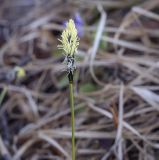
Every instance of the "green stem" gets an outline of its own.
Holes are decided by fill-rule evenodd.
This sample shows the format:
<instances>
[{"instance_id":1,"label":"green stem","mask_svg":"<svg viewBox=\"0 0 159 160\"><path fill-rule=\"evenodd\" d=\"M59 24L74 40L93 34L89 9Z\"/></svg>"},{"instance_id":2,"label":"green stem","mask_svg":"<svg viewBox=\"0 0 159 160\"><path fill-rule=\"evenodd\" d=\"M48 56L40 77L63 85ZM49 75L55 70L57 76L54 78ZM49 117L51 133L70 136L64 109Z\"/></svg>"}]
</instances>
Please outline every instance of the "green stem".
<instances>
[{"instance_id":1,"label":"green stem","mask_svg":"<svg viewBox=\"0 0 159 160\"><path fill-rule=\"evenodd\" d=\"M7 88L5 86L0 94L0 107L1 105L3 100L7 92Z\"/></svg>"},{"instance_id":2,"label":"green stem","mask_svg":"<svg viewBox=\"0 0 159 160\"><path fill-rule=\"evenodd\" d=\"M69 81L70 95L70 103L71 115L71 119L72 133L72 160L75 160L75 120L74 105L74 99L73 84L73 78L71 79L71 81L69 77ZM71 75L72 77L73 77L73 75Z\"/></svg>"}]
</instances>

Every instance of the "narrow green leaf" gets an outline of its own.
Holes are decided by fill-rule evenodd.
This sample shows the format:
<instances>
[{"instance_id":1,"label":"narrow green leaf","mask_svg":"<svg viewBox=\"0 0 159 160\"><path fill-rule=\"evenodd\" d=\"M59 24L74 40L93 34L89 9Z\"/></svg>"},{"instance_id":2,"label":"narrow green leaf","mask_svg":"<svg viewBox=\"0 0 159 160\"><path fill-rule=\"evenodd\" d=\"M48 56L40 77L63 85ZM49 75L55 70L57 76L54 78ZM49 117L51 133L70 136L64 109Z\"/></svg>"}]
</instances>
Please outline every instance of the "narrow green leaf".
<instances>
[{"instance_id":1,"label":"narrow green leaf","mask_svg":"<svg viewBox=\"0 0 159 160\"><path fill-rule=\"evenodd\" d=\"M89 92L96 91L97 90L97 86L96 88L95 84L91 83L84 83L86 84L81 84L79 90L81 92Z\"/></svg>"}]
</instances>

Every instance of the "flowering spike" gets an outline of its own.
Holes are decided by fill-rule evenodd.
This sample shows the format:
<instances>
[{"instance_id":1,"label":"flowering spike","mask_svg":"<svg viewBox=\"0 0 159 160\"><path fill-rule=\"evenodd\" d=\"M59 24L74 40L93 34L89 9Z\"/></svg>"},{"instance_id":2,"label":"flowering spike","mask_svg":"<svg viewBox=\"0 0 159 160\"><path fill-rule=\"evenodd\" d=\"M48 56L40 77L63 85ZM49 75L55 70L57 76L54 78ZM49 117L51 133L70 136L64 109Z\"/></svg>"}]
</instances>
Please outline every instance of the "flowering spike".
<instances>
[{"instance_id":1,"label":"flowering spike","mask_svg":"<svg viewBox=\"0 0 159 160\"><path fill-rule=\"evenodd\" d=\"M73 56L77 51L77 50L79 43L79 39L77 35L77 30L75 26L74 21L71 19L67 22L66 27L62 33L61 37L62 38L58 40L63 44L59 45L58 44L58 48L63 49L66 55L68 55Z\"/></svg>"}]
</instances>

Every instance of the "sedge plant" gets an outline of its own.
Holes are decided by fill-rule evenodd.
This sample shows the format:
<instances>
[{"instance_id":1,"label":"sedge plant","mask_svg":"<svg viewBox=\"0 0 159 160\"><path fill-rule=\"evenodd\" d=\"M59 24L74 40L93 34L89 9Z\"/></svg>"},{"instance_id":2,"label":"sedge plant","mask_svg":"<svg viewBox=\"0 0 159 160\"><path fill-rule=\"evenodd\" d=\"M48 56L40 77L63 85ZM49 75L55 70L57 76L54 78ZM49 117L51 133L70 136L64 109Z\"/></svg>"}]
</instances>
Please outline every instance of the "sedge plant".
<instances>
[{"instance_id":1,"label":"sedge plant","mask_svg":"<svg viewBox=\"0 0 159 160\"><path fill-rule=\"evenodd\" d=\"M58 45L58 48L63 50L64 52L65 59L64 61L67 67L68 78L69 82L69 86L70 92L69 91L70 97L70 101L71 117L72 135L72 160L75 160L76 155L75 152L75 122L74 105L74 97L73 84L73 80L74 72L76 68L75 61L75 54L77 51L78 46L79 44L79 40L76 27L74 22L71 18L66 24L66 28L62 31L61 39L58 40L61 42L61 45Z\"/></svg>"}]
</instances>

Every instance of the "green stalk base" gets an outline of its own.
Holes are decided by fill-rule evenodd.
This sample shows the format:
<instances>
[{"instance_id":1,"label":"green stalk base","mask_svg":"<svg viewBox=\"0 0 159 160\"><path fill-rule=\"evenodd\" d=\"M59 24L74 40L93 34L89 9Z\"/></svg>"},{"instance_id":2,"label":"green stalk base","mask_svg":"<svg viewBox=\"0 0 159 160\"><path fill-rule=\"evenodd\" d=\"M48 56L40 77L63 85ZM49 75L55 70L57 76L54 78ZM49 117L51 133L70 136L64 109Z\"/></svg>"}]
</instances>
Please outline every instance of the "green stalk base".
<instances>
[{"instance_id":1,"label":"green stalk base","mask_svg":"<svg viewBox=\"0 0 159 160\"><path fill-rule=\"evenodd\" d=\"M74 99L73 84L73 74L72 73L73 72L69 73L68 78L69 78L69 82L70 96L70 103L71 115L71 119L72 133L72 160L75 160L75 120L74 105Z\"/></svg>"}]
</instances>

